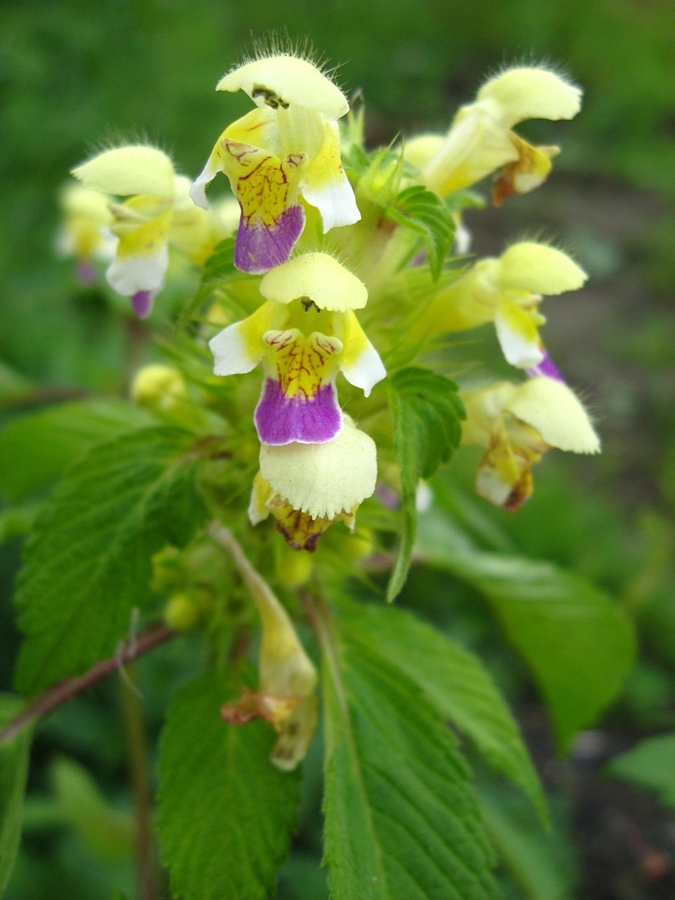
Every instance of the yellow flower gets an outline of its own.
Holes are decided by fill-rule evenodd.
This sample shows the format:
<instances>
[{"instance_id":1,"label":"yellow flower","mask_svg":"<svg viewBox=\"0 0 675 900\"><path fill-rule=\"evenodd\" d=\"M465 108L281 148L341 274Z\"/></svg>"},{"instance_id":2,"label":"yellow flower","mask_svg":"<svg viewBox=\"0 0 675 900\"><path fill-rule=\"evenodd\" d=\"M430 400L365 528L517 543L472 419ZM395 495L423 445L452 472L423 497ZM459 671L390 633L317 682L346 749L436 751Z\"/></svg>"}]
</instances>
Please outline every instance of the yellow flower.
<instances>
[{"instance_id":1,"label":"yellow flower","mask_svg":"<svg viewBox=\"0 0 675 900\"><path fill-rule=\"evenodd\" d=\"M385 377L386 372L378 354L362 330L354 311L366 305L368 295L363 283L327 253L308 253L294 258L268 272L260 282L260 292L268 301L246 319L229 325L208 342L215 358L214 374L222 376L250 372L262 361L265 371L263 390L254 417L259 438L263 444L318 443L332 439L342 427L342 414L338 401L335 380L339 369L351 384L362 389L367 397L374 385Z\"/></svg>"},{"instance_id":2,"label":"yellow flower","mask_svg":"<svg viewBox=\"0 0 675 900\"><path fill-rule=\"evenodd\" d=\"M216 89L232 92L244 90L258 107L226 128L219 138L202 172L193 184L190 195L198 206L208 208L204 187L221 171L227 176L241 208L241 219L235 247L235 265L243 271L262 273L287 260L304 226L305 216L299 197L320 210L324 230L355 223L360 217L352 189L341 165L337 120L348 112L348 102L337 86L309 61L286 54L279 54L254 60L236 68L219 82Z\"/></svg>"},{"instance_id":3,"label":"yellow flower","mask_svg":"<svg viewBox=\"0 0 675 900\"><path fill-rule=\"evenodd\" d=\"M580 288L586 280L585 272L566 254L546 244L524 241L511 245L499 258L483 258L461 276L439 292L414 323L407 337L409 341L421 340L445 333L465 330L493 321L505 357L511 365L527 369L537 366L545 357L537 329L546 322L539 309L543 295L556 295Z\"/></svg>"},{"instance_id":4,"label":"yellow flower","mask_svg":"<svg viewBox=\"0 0 675 900\"><path fill-rule=\"evenodd\" d=\"M332 441L316 444L290 443L283 446L262 446L260 453L260 473L255 479L249 510L249 518L254 525L272 515L277 521L279 529L292 547L315 551L321 534L335 521L343 521L353 531L356 510L362 501L374 493L377 476L376 444L369 436L357 429L352 420L345 416L342 429Z\"/></svg>"},{"instance_id":5,"label":"yellow flower","mask_svg":"<svg viewBox=\"0 0 675 900\"><path fill-rule=\"evenodd\" d=\"M487 387L468 390L461 394L468 414L462 437L462 443L486 447L486 452L478 466L476 489L479 494L494 504L510 510L516 510L533 493L531 468L551 447L578 453L593 454L600 451L600 443L586 410L572 391L560 379L545 377L536 377L518 385L499 381Z\"/></svg>"},{"instance_id":6,"label":"yellow flower","mask_svg":"<svg viewBox=\"0 0 675 900\"><path fill-rule=\"evenodd\" d=\"M439 144L429 140L414 147L410 156L421 168L421 182L441 197L474 184L496 170L505 167L495 191L495 201L499 202L510 193L523 193L534 189L545 180L551 168L550 160L558 151L558 147L533 147L513 132L513 127L524 120L540 118L554 120L571 119L580 109L581 91L559 75L542 67L514 67L491 79L480 89L474 102L460 108L445 139Z\"/></svg>"},{"instance_id":7,"label":"yellow flower","mask_svg":"<svg viewBox=\"0 0 675 900\"><path fill-rule=\"evenodd\" d=\"M128 145L103 152L76 168L72 172L86 187L129 199L122 202L110 202L109 207L112 219L110 230L118 239L115 256L106 273L107 280L115 291L130 298L139 316L146 317L150 312L154 295L162 288L168 267L170 244L197 264L205 262L216 243L226 235L216 217L195 207L189 197L190 181L175 173L171 159L161 150L146 145Z\"/></svg>"},{"instance_id":8,"label":"yellow flower","mask_svg":"<svg viewBox=\"0 0 675 900\"><path fill-rule=\"evenodd\" d=\"M57 235L57 252L64 257L75 257L81 279L86 282L92 281L95 274L90 262L97 258L108 262L114 257L116 241L109 230L113 220L109 207L110 197L100 192L72 182L64 187L60 193L60 204L63 217L63 221Z\"/></svg>"}]
</instances>

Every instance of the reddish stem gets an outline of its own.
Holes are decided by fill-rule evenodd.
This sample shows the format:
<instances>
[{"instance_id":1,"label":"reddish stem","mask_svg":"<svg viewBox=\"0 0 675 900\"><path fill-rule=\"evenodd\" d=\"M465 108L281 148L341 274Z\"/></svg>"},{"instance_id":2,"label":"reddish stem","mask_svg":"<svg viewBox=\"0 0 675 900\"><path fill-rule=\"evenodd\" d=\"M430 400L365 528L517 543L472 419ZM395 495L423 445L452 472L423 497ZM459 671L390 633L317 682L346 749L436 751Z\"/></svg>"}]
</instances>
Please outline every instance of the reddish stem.
<instances>
[{"instance_id":1,"label":"reddish stem","mask_svg":"<svg viewBox=\"0 0 675 900\"><path fill-rule=\"evenodd\" d=\"M77 677L69 677L59 682L46 690L0 730L0 743L9 741L22 730L36 721L45 717L72 698L119 669L125 664L139 657L176 636L178 634L163 623L157 623L135 637L129 638L121 643L117 653L110 659L98 661L85 675Z\"/></svg>"}]
</instances>

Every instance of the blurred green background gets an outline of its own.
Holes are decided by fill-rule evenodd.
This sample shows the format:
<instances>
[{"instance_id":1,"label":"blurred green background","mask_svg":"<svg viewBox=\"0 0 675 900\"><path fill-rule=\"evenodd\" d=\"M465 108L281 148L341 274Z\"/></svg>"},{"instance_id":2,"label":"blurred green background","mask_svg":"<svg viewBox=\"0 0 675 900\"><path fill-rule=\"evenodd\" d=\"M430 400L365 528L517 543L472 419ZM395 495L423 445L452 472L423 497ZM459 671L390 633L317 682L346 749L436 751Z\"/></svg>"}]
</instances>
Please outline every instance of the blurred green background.
<instances>
[{"instance_id":1,"label":"blurred green background","mask_svg":"<svg viewBox=\"0 0 675 900\"><path fill-rule=\"evenodd\" d=\"M17 384L25 388L22 405L31 406L61 392L122 389L126 350L107 296L78 284L71 261L56 258L57 194L70 169L99 147L144 137L170 151L180 171L198 174L220 131L247 107L245 101L213 91L218 78L271 31L310 43L337 71L346 93L364 92L369 142L374 146L415 130L445 129L458 104L470 101L484 76L511 62L549 61L585 89L583 113L570 123L526 123L521 132L532 139L564 147L548 184L533 194L471 217L476 253L498 253L506 240L534 234L553 238L575 253L592 278L579 295L546 301L546 338L553 357L595 412L606 451L590 462L550 457L538 472L536 497L515 517L494 513L516 547L573 567L605 587L635 616L642 640L642 659L606 727L630 741L644 732L673 727L675 657L672 541L675 498L675 409L673 284L675 277L673 197L675 193L674 21L671 0L592 0L582 5L553 0L368 0L235 3L230 0L4 0L0 7L0 170L3 198L0 208L0 394L15 397ZM107 885L125 883L95 867L85 846L64 838L57 849L44 837L56 800L51 807L29 806L29 857L23 857L12 898L111 896ZM36 786L40 797L54 788L40 768L57 750L74 754L95 771L111 797L124 790L124 750L109 719L95 711L97 699L114 702L115 690L105 688L54 720L37 746ZM528 691L499 656L499 637L459 600L453 610L460 634L494 659L521 710L530 710ZM151 728L160 726L164 701L157 687L178 664L167 648L146 671L146 704ZM7 690L17 640L6 601L0 611L0 677ZM3 579L8 590L20 547L16 540L2 549ZM608 897L593 879L601 863L591 858L584 877L589 897ZM643 881L629 884L632 898L660 896ZM57 894L50 879L56 865L65 886ZM316 837L305 837L305 850L317 854ZM621 868L621 845L609 867ZM296 860L300 880L311 877Z\"/></svg>"}]
</instances>

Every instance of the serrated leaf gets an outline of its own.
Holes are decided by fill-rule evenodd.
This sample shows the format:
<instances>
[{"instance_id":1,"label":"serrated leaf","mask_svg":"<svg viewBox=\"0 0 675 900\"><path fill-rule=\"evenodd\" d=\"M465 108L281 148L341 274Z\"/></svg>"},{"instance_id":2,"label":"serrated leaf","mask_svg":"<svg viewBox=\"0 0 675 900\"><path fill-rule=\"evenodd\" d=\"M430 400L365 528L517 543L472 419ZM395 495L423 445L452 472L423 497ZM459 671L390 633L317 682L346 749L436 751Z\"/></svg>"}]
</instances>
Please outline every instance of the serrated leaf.
<instances>
[{"instance_id":1,"label":"serrated leaf","mask_svg":"<svg viewBox=\"0 0 675 900\"><path fill-rule=\"evenodd\" d=\"M325 864L329 867L331 894L337 900L365 900L442 898L495 897L499 894L489 870L493 857L480 823L480 817L468 770L450 732L412 681L364 642L342 635L324 653L325 781Z\"/></svg>"},{"instance_id":2,"label":"serrated leaf","mask_svg":"<svg viewBox=\"0 0 675 900\"><path fill-rule=\"evenodd\" d=\"M548 823L549 814L542 788L517 724L487 671L477 657L448 637L401 608L374 606L360 606L341 619L342 627L366 640L385 658L419 686L438 714L471 740L488 765L518 785L530 799L543 822Z\"/></svg>"},{"instance_id":3,"label":"serrated leaf","mask_svg":"<svg viewBox=\"0 0 675 900\"><path fill-rule=\"evenodd\" d=\"M479 785L479 801L486 828L505 868L509 871L522 890L522 896L530 900L568 900L573 896L577 874L573 847L565 832L560 828L547 834L538 828L528 809L523 807L519 797L511 795L504 785Z\"/></svg>"},{"instance_id":4,"label":"serrated leaf","mask_svg":"<svg viewBox=\"0 0 675 900\"><path fill-rule=\"evenodd\" d=\"M31 729L24 729L7 742L0 743L0 896L4 895L4 891L11 876L21 835L24 795L27 776L31 735ZM0 694L0 728L22 709L22 702L17 698Z\"/></svg>"},{"instance_id":5,"label":"serrated leaf","mask_svg":"<svg viewBox=\"0 0 675 900\"><path fill-rule=\"evenodd\" d=\"M584 579L547 562L536 561L512 555L474 551L467 542L462 546L452 539L454 528L446 534L441 517L427 515L419 526L417 548L422 559L450 572L474 586L489 602L511 643L528 665L546 701L552 720L558 748L563 752L579 729L593 723L619 691L634 658L635 638L632 623L607 596Z\"/></svg>"},{"instance_id":6,"label":"serrated leaf","mask_svg":"<svg viewBox=\"0 0 675 900\"><path fill-rule=\"evenodd\" d=\"M251 277L234 266L234 237L229 237L217 244L213 252L205 264L197 293L182 313L178 323L179 327L184 326L192 317L204 302L211 297L215 290L233 280Z\"/></svg>"},{"instance_id":7,"label":"serrated leaf","mask_svg":"<svg viewBox=\"0 0 675 900\"><path fill-rule=\"evenodd\" d=\"M54 492L37 520L32 538L27 545L17 593L19 625L25 636L19 657L16 680L21 692L32 693L68 675L81 673L99 659L110 656L128 632L132 608L142 606L148 597L152 554L167 543L183 546L191 537L206 513L195 486L195 459L190 457L190 435L179 429L160 427L140 430L94 447L72 468Z\"/></svg>"},{"instance_id":8,"label":"serrated leaf","mask_svg":"<svg viewBox=\"0 0 675 900\"><path fill-rule=\"evenodd\" d=\"M452 216L445 204L437 195L418 185L414 185L405 189L398 194L392 206L387 208L387 215L395 221L419 233L423 238L426 246L430 268L434 280L438 279L441 273L444 261L454 240L455 224Z\"/></svg>"},{"instance_id":9,"label":"serrated leaf","mask_svg":"<svg viewBox=\"0 0 675 900\"><path fill-rule=\"evenodd\" d=\"M120 434L153 424L153 418L146 411L127 403L111 400L93 400L50 407L13 420L0 435L0 487L10 499L15 501L24 497L33 490L63 474L66 468L82 453L95 444L108 440Z\"/></svg>"},{"instance_id":10,"label":"serrated leaf","mask_svg":"<svg viewBox=\"0 0 675 900\"><path fill-rule=\"evenodd\" d=\"M181 690L172 703L161 743L158 829L165 863L170 871L173 894L187 900L255 900L273 894L277 871L288 851L290 835L296 824L299 799L298 773L282 773L269 762L277 736L269 724L257 721L241 726L224 723L219 714L220 707L241 689L241 685L227 684L210 670Z\"/></svg>"},{"instance_id":11,"label":"serrated leaf","mask_svg":"<svg viewBox=\"0 0 675 900\"><path fill-rule=\"evenodd\" d=\"M419 367L411 367L398 371L390 380L390 399L394 424L394 438L397 460L400 468L402 489L402 522L400 543L395 564L387 590L387 600L392 601L404 585L410 563L415 537L417 517L416 506L416 494L419 478L429 478L441 462L447 462L461 439L460 421L465 417L464 408L457 394L457 386L445 377Z\"/></svg>"},{"instance_id":12,"label":"serrated leaf","mask_svg":"<svg viewBox=\"0 0 675 900\"><path fill-rule=\"evenodd\" d=\"M614 758L605 769L609 774L638 784L656 792L664 804L675 808L675 734L667 734L643 740L630 750Z\"/></svg>"}]
</instances>

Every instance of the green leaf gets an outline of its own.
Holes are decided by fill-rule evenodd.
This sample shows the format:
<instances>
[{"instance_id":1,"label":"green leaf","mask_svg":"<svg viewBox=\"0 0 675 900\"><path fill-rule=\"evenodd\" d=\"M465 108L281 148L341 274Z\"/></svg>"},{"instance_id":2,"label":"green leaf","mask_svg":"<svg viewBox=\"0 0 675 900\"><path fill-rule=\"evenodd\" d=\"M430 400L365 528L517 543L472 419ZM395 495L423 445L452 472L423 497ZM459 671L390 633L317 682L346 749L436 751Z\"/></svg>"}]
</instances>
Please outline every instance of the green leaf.
<instances>
[{"instance_id":1,"label":"green leaf","mask_svg":"<svg viewBox=\"0 0 675 900\"><path fill-rule=\"evenodd\" d=\"M188 900L229 900L264 898L274 893L277 872L288 851L290 836L296 824L299 799L299 773L282 773L271 764L270 758L277 736L270 725L258 720L242 726L224 723L218 710L242 685L227 684L210 670L185 687L173 700L161 743L158 827L164 862L170 870L173 895Z\"/></svg>"},{"instance_id":2,"label":"green leaf","mask_svg":"<svg viewBox=\"0 0 675 900\"><path fill-rule=\"evenodd\" d=\"M11 876L20 840L23 814L23 802L28 769L31 729L24 729L7 742L0 743L0 896L4 895L4 891ZM22 704L18 698L0 694L0 727L4 726L9 720L21 710Z\"/></svg>"},{"instance_id":3,"label":"green leaf","mask_svg":"<svg viewBox=\"0 0 675 900\"><path fill-rule=\"evenodd\" d=\"M79 833L91 851L100 859L111 860L132 859L136 841L136 824L130 812L114 808L103 795L92 776L84 766L72 759L60 756L51 765L51 776L63 820Z\"/></svg>"},{"instance_id":4,"label":"green leaf","mask_svg":"<svg viewBox=\"0 0 675 900\"><path fill-rule=\"evenodd\" d=\"M479 788L479 799L485 827L504 866L522 889L522 896L530 900L566 900L573 896L577 874L574 857L574 850L565 832L558 828L555 832L546 834L539 829L528 809L518 802L520 798L512 795L502 786L482 784Z\"/></svg>"},{"instance_id":5,"label":"green leaf","mask_svg":"<svg viewBox=\"0 0 675 900\"><path fill-rule=\"evenodd\" d=\"M366 642L419 686L437 713L470 739L488 764L520 787L530 799L543 822L548 824L549 814L542 788L517 724L505 702L479 659L454 641L402 609L372 605L357 607L346 616L341 617L342 627Z\"/></svg>"},{"instance_id":6,"label":"green leaf","mask_svg":"<svg viewBox=\"0 0 675 900\"><path fill-rule=\"evenodd\" d=\"M441 516L428 515L419 524L417 549L424 560L452 573L478 590L490 604L511 643L529 666L547 703L552 719L558 749L565 751L576 731L594 722L618 693L634 659L635 641L633 624L608 597L584 579L549 563L510 555L479 552L455 540L455 528L446 531Z\"/></svg>"},{"instance_id":7,"label":"green leaf","mask_svg":"<svg viewBox=\"0 0 675 900\"><path fill-rule=\"evenodd\" d=\"M362 900L487 897L499 896L489 869L493 858L480 822L480 815L466 765L449 730L413 682L366 643L345 635L339 638L331 635L329 647L324 646L325 812L325 864L329 866L331 894L337 900Z\"/></svg>"},{"instance_id":8,"label":"green leaf","mask_svg":"<svg viewBox=\"0 0 675 900\"><path fill-rule=\"evenodd\" d=\"M16 508L11 508L0 510L0 544L10 541L18 537L22 537L30 531L41 508L40 503L29 503Z\"/></svg>"},{"instance_id":9,"label":"green leaf","mask_svg":"<svg viewBox=\"0 0 675 900\"><path fill-rule=\"evenodd\" d=\"M434 281L440 277L444 262L454 238L455 224L452 216L445 204L438 196L418 184L405 189L397 195L392 206L388 207L386 211L388 217L422 235L426 244L430 268Z\"/></svg>"},{"instance_id":10,"label":"green leaf","mask_svg":"<svg viewBox=\"0 0 675 900\"><path fill-rule=\"evenodd\" d=\"M394 424L395 448L401 475L403 509L401 535L396 561L387 590L387 599L391 602L400 591L405 581L410 564L415 537L417 519L416 492L419 479L430 477L441 462L447 462L462 437L460 422L465 416L464 408L457 394L457 386L447 378L422 368L412 367L398 371L390 380L390 399Z\"/></svg>"},{"instance_id":11,"label":"green leaf","mask_svg":"<svg viewBox=\"0 0 675 900\"><path fill-rule=\"evenodd\" d=\"M609 774L638 784L655 791L666 805L675 807L675 733L646 739L629 751L614 758L605 769Z\"/></svg>"},{"instance_id":12,"label":"green leaf","mask_svg":"<svg viewBox=\"0 0 675 900\"><path fill-rule=\"evenodd\" d=\"M85 402L70 403L52 407L13 420L0 435L0 488L13 501L23 498L30 492L61 475L78 456L92 446L121 434L152 424L154 420L146 411L120 401L108 400L97 400Z\"/></svg>"},{"instance_id":13,"label":"green leaf","mask_svg":"<svg viewBox=\"0 0 675 900\"><path fill-rule=\"evenodd\" d=\"M26 636L20 652L16 680L20 690L31 694L68 675L81 673L99 659L113 655L118 642L128 635L132 608L142 606L148 596L152 554L166 544L185 545L206 515L195 485L195 459L190 456L190 435L178 429L162 427L140 430L92 448L70 471L54 492L35 525L35 531L26 548L24 566L20 574L17 595L20 628Z\"/></svg>"}]
</instances>

